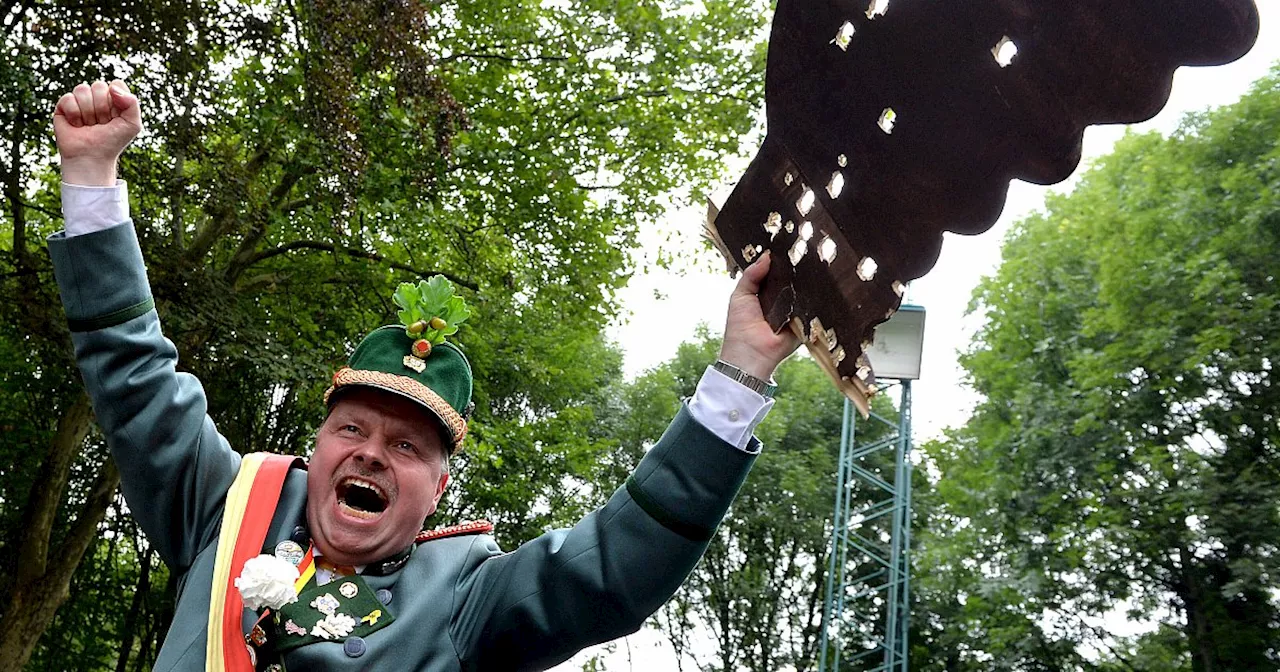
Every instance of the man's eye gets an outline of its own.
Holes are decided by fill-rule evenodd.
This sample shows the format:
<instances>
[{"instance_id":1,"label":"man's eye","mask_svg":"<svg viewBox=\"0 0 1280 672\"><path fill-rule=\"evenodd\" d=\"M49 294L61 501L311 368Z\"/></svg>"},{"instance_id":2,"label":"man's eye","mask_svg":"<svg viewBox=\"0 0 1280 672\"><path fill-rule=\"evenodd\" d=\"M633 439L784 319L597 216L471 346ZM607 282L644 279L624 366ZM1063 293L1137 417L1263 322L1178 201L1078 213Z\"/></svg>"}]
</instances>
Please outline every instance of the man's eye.
<instances>
[{"instance_id":1,"label":"man's eye","mask_svg":"<svg viewBox=\"0 0 1280 672\"><path fill-rule=\"evenodd\" d=\"M396 447L400 449L411 452L416 451L416 447L414 444L407 442L404 441L396 443Z\"/></svg>"},{"instance_id":2,"label":"man's eye","mask_svg":"<svg viewBox=\"0 0 1280 672\"><path fill-rule=\"evenodd\" d=\"M359 429L356 425L348 424L341 427L341 431L349 432L354 433L359 433Z\"/></svg>"}]
</instances>

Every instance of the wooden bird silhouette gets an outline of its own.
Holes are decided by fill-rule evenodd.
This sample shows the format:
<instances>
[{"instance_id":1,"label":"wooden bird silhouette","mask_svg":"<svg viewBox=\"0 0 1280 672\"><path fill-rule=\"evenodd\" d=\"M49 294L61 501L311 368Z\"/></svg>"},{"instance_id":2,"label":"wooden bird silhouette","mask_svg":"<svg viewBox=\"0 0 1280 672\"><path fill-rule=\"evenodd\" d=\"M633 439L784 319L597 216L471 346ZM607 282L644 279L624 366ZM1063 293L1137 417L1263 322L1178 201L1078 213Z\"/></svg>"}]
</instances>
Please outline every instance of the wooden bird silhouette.
<instances>
[{"instance_id":1,"label":"wooden bird silhouette","mask_svg":"<svg viewBox=\"0 0 1280 672\"><path fill-rule=\"evenodd\" d=\"M760 299L774 329L793 328L844 393L865 413L868 395L874 391L874 373L865 355L877 326L899 308L905 283L925 275L938 259L944 231L973 235L987 230L999 217L1012 178L1048 185L1067 179L1079 162L1084 128L1091 124L1133 123L1153 117L1167 102L1176 67L1224 64L1243 56L1258 38L1259 15L1251 0L778 0L770 37L765 86L768 131L760 151L719 212L708 212L708 234L733 268L743 267L768 248L774 259Z\"/></svg>"}]
</instances>

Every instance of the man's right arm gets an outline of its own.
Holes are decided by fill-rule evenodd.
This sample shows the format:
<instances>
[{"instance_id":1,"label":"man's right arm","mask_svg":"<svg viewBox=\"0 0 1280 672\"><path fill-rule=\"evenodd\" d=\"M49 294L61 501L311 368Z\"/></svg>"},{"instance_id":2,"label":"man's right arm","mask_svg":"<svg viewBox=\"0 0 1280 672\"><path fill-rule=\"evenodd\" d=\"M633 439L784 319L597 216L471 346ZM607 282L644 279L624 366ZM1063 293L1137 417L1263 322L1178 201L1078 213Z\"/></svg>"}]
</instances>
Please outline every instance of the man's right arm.
<instances>
[{"instance_id":1,"label":"man's right arm","mask_svg":"<svg viewBox=\"0 0 1280 672\"><path fill-rule=\"evenodd\" d=\"M59 101L54 121L65 181L64 204L68 229L49 238L49 247L82 378L93 401L96 417L121 472L123 489L132 514L168 565L180 570L190 566L199 550L216 538L224 497L240 462L207 415L205 392L193 375L176 373L177 349L162 335L135 232L128 219L123 185L116 186L115 160L141 126L137 100L124 89L108 91L103 83L82 87Z\"/></svg>"}]
</instances>

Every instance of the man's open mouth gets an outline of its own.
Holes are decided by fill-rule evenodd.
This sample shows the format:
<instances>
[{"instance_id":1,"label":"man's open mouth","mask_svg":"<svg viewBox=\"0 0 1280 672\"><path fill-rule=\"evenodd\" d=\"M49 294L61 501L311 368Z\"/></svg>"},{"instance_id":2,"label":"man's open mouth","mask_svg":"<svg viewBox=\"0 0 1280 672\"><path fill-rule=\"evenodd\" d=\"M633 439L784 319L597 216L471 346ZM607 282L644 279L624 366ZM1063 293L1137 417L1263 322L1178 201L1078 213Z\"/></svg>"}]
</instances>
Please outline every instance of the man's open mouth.
<instances>
[{"instance_id":1,"label":"man's open mouth","mask_svg":"<svg viewBox=\"0 0 1280 672\"><path fill-rule=\"evenodd\" d=\"M358 517L371 518L375 517L386 509L387 503L386 494L380 486L367 480L357 477L349 476L340 480L336 489L336 493L339 504L350 513Z\"/></svg>"}]
</instances>

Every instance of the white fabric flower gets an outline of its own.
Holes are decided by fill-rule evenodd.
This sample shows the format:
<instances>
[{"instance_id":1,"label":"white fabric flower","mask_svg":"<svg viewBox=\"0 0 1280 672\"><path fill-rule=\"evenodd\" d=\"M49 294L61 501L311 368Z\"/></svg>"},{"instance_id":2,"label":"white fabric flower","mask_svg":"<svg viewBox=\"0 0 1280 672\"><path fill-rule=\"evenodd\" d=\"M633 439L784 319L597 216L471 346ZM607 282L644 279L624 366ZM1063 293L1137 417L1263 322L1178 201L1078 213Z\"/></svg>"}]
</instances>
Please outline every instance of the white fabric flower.
<instances>
[{"instance_id":1,"label":"white fabric flower","mask_svg":"<svg viewBox=\"0 0 1280 672\"><path fill-rule=\"evenodd\" d=\"M240 591L245 607L255 611L264 607L277 610L286 604L296 602L298 598L294 585L299 577L298 569L287 561L269 554L263 554L246 561L240 577L235 580L235 586Z\"/></svg>"}]
</instances>

